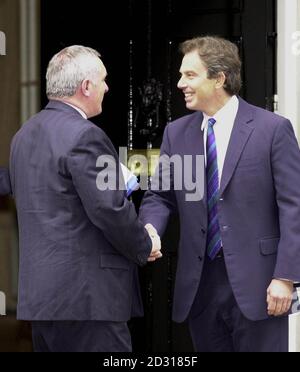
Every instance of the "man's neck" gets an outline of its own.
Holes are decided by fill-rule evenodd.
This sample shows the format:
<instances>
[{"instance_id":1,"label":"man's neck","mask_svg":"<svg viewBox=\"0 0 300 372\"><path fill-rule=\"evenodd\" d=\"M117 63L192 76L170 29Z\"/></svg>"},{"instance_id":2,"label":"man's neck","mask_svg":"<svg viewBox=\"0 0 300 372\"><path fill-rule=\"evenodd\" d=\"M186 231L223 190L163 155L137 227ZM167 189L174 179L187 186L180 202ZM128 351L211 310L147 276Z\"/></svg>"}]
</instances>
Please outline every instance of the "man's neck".
<instances>
[{"instance_id":1,"label":"man's neck","mask_svg":"<svg viewBox=\"0 0 300 372\"><path fill-rule=\"evenodd\" d=\"M232 97L232 96L229 95L228 94L224 95L217 96L215 101L211 103L208 108L202 111L207 115L207 116L212 117L226 105Z\"/></svg>"}]
</instances>

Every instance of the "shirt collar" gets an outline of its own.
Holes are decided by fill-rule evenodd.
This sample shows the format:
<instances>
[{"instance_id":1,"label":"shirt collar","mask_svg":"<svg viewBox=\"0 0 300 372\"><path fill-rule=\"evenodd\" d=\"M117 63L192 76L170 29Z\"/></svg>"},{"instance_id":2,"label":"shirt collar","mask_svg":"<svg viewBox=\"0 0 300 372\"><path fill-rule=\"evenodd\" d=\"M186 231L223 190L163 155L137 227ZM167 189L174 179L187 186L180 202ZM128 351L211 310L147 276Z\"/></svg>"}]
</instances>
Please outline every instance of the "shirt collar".
<instances>
[{"instance_id":1,"label":"shirt collar","mask_svg":"<svg viewBox=\"0 0 300 372\"><path fill-rule=\"evenodd\" d=\"M84 119L87 119L87 116L84 111L79 108L80 107L74 106L74 105L67 102L64 102L65 104L73 108L79 112Z\"/></svg>"},{"instance_id":2,"label":"shirt collar","mask_svg":"<svg viewBox=\"0 0 300 372\"><path fill-rule=\"evenodd\" d=\"M213 117L216 121L216 124L221 121L222 121L222 118L225 118L233 116L238 110L239 101L236 95L235 95L230 98L230 99ZM208 116L207 114L203 113L204 118L202 124L201 129L202 131L207 128L208 122L208 120L213 116Z\"/></svg>"}]
</instances>

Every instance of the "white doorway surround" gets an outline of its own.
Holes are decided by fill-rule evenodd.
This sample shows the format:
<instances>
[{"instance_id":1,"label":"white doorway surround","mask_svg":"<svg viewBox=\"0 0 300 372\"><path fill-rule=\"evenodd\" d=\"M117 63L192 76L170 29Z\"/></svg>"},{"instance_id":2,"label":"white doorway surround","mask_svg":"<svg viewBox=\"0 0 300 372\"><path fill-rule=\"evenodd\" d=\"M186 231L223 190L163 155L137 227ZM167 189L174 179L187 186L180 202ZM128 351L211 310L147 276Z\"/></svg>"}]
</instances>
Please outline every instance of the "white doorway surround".
<instances>
[{"instance_id":1,"label":"white doorway surround","mask_svg":"<svg viewBox=\"0 0 300 372\"><path fill-rule=\"evenodd\" d=\"M39 46L40 40L40 0L19 0L20 8L20 55L21 61L20 65L21 85L21 115L20 122L23 123L30 117L35 114L40 110L40 50Z\"/></svg>"},{"instance_id":2,"label":"white doorway surround","mask_svg":"<svg viewBox=\"0 0 300 372\"><path fill-rule=\"evenodd\" d=\"M296 135L300 141L300 0L277 0L277 11L278 17L277 21L278 33L278 66L277 70L278 92L278 113L290 119L293 125Z\"/></svg>"}]
</instances>

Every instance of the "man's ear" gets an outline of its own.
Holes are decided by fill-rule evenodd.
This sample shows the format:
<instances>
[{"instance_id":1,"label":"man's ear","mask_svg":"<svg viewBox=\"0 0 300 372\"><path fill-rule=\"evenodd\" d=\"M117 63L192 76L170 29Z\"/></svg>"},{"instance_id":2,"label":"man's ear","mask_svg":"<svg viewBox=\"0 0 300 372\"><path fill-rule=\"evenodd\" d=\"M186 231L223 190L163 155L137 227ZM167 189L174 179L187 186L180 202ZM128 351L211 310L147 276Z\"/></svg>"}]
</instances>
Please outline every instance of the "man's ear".
<instances>
[{"instance_id":1,"label":"man's ear","mask_svg":"<svg viewBox=\"0 0 300 372\"><path fill-rule=\"evenodd\" d=\"M81 84L81 89L82 93L85 97L89 97L90 95L90 90L91 82L89 80L85 79Z\"/></svg>"},{"instance_id":2,"label":"man's ear","mask_svg":"<svg viewBox=\"0 0 300 372\"><path fill-rule=\"evenodd\" d=\"M218 75L217 79L216 80L216 87L217 89L224 88L224 87L226 84L226 77L224 73L225 72L220 72Z\"/></svg>"}]
</instances>

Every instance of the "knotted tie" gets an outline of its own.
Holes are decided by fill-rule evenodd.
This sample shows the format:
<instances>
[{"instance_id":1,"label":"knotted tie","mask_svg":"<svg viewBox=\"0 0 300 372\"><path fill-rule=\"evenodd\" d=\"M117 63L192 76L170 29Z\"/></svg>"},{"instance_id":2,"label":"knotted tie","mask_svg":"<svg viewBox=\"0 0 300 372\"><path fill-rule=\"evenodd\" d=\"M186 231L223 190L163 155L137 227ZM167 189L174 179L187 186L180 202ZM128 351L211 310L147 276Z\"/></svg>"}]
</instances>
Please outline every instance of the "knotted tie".
<instances>
[{"instance_id":1,"label":"knotted tie","mask_svg":"<svg viewBox=\"0 0 300 372\"><path fill-rule=\"evenodd\" d=\"M213 118L208 119L207 140L206 146L207 162L206 168L207 184L207 192L208 214L208 224L207 247L207 253L209 257L213 260L216 256L222 247L217 207L219 188L219 178L218 174L217 153L215 136L214 132L213 127L216 122Z\"/></svg>"}]
</instances>

